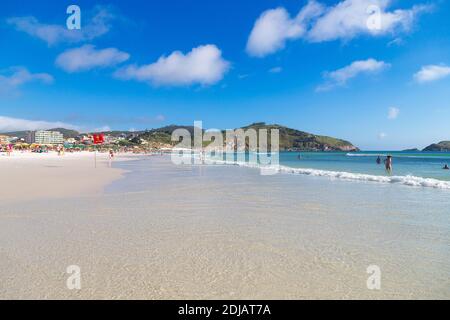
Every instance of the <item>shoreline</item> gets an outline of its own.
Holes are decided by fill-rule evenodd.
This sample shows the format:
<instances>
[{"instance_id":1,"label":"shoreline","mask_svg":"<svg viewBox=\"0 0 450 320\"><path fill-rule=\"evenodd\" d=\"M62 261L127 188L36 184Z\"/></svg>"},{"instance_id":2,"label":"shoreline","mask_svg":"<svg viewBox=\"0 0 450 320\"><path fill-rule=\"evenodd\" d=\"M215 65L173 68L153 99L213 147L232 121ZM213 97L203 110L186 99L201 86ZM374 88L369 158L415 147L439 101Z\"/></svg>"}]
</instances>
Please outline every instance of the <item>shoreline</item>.
<instances>
[{"instance_id":1,"label":"shoreline","mask_svg":"<svg viewBox=\"0 0 450 320\"><path fill-rule=\"evenodd\" d=\"M59 157L56 152L51 152L42 154L26 152L15 152L10 156L0 153L0 169L2 173L1 179L5 182L0 185L0 192L3 203L23 201L30 201L40 199L57 199L74 197L93 196L101 195L113 182L125 178L126 171L117 166L112 164L125 161L145 159L145 155L141 154L126 153L116 154L111 164L107 153L97 153L97 166L95 168L94 153L88 152L67 153ZM303 168L280 165L274 168L246 162L226 161L207 158L205 162L206 166L233 166L270 171L280 174L297 175L318 177L330 182L337 180L358 183L364 183L386 185L397 185L417 189L432 189L446 191L450 190L450 181L408 175L404 176L387 176L308 168ZM170 160L170 155L166 153L165 157Z\"/></svg>"},{"instance_id":2,"label":"shoreline","mask_svg":"<svg viewBox=\"0 0 450 320\"><path fill-rule=\"evenodd\" d=\"M381 188L373 184L359 184L308 177L301 179L292 175L261 176L258 171L234 166L176 166L166 157L155 156L136 161L117 162L116 166L125 173L125 179L114 180L99 197L45 199L7 204L0 213L0 284L0 299L179 299L395 299L399 298L444 299L450 296L448 277L450 258L446 250L450 234L447 211L450 204L446 194L418 188L399 188L387 185ZM367 266L379 265L383 273L382 291L371 291L366 288ZM66 268L71 265L81 266L83 288L78 292L66 288Z\"/></svg>"},{"instance_id":3,"label":"shoreline","mask_svg":"<svg viewBox=\"0 0 450 320\"><path fill-rule=\"evenodd\" d=\"M450 190L450 181L442 180L431 178L426 178L412 175L398 176L394 175L390 176L375 175L342 171L325 170L309 168L305 168L291 167L282 165L271 167L273 166L263 166L258 164L246 162L240 162L226 161L207 159L208 165L223 165L244 167L275 172L275 174L288 174L312 176L329 178L329 180L338 179L345 181L362 182L376 182L384 184L395 184L413 187L431 188L445 190Z\"/></svg>"}]
</instances>

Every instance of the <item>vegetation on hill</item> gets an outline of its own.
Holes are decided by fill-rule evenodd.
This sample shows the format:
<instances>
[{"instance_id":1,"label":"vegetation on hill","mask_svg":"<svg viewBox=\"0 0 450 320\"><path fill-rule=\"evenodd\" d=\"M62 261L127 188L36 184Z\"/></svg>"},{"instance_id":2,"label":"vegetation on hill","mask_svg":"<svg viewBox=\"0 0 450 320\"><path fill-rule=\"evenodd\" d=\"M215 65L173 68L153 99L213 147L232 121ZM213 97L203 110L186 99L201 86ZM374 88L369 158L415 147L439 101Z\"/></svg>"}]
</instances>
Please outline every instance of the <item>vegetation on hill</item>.
<instances>
[{"instance_id":1,"label":"vegetation on hill","mask_svg":"<svg viewBox=\"0 0 450 320\"><path fill-rule=\"evenodd\" d=\"M326 136L317 135L278 125L268 125L262 122L260 123L255 123L243 128L245 130L251 128L256 130L263 129L278 129L280 134L280 150L305 151L355 151L360 150L348 141Z\"/></svg>"},{"instance_id":2,"label":"vegetation on hill","mask_svg":"<svg viewBox=\"0 0 450 320\"><path fill-rule=\"evenodd\" d=\"M13 131L15 132L10 132L2 133L2 135L5 135L11 137L25 138L27 135L29 131Z\"/></svg>"},{"instance_id":3,"label":"vegetation on hill","mask_svg":"<svg viewBox=\"0 0 450 320\"><path fill-rule=\"evenodd\" d=\"M442 141L436 144L432 144L424 149L423 151L434 151L434 152L438 151L450 152L450 141Z\"/></svg>"},{"instance_id":4,"label":"vegetation on hill","mask_svg":"<svg viewBox=\"0 0 450 320\"><path fill-rule=\"evenodd\" d=\"M258 134L260 129L266 129L268 132L268 148L271 144L270 137L270 130L278 129L280 134L280 150L301 151L357 151L358 149L348 141L326 136L316 135L274 124L271 125L261 122L240 128L244 130L255 129ZM175 146L178 142L172 140L172 133L178 129L185 129L193 136L194 130L194 126L186 126L170 125L161 128L143 131L132 132L128 131L111 131L102 133L110 136L123 138L120 142L121 145L139 145L143 143L156 147ZM62 128L49 129L52 131L58 131L63 134L65 139L78 137L80 133L74 130L70 130ZM7 135L22 138L26 137L28 131L9 132ZM222 131L224 142L226 137L226 131ZM249 149L248 140L245 144ZM209 142L204 142L205 146Z\"/></svg>"},{"instance_id":5,"label":"vegetation on hill","mask_svg":"<svg viewBox=\"0 0 450 320\"><path fill-rule=\"evenodd\" d=\"M253 123L255 124L240 128L244 130L255 129L258 134L260 129L265 129L267 130L278 129L280 133L280 150L284 150L303 151L307 150L314 151L320 151L324 150L329 151L355 151L359 149L349 142L344 140L325 136L320 136L304 132L278 125L268 125L264 123ZM174 145L177 143L172 141L171 140L172 133L177 129L187 129L192 135L195 127L189 126L180 126L172 125L166 127L150 130L138 136L138 138L152 143L157 142L167 144ZM269 133L268 144L270 148L271 142ZM223 136L225 142L225 131L222 131Z\"/></svg>"},{"instance_id":6,"label":"vegetation on hill","mask_svg":"<svg viewBox=\"0 0 450 320\"><path fill-rule=\"evenodd\" d=\"M403 152L420 152L420 150L416 148L411 148L413 149L407 149L401 151Z\"/></svg>"},{"instance_id":7,"label":"vegetation on hill","mask_svg":"<svg viewBox=\"0 0 450 320\"><path fill-rule=\"evenodd\" d=\"M170 125L161 128L149 130L142 133L137 136L134 140L142 140L146 141L151 144L156 144L175 145L179 142L174 142L171 138L174 131L178 129L187 129L193 137L194 131L194 126L184 126Z\"/></svg>"},{"instance_id":8,"label":"vegetation on hill","mask_svg":"<svg viewBox=\"0 0 450 320\"><path fill-rule=\"evenodd\" d=\"M63 135L65 139L74 138L78 136L79 136L80 133L77 131L68 129L60 128L56 128L48 130L51 131L55 131L59 132Z\"/></svg>"}]
</instances>

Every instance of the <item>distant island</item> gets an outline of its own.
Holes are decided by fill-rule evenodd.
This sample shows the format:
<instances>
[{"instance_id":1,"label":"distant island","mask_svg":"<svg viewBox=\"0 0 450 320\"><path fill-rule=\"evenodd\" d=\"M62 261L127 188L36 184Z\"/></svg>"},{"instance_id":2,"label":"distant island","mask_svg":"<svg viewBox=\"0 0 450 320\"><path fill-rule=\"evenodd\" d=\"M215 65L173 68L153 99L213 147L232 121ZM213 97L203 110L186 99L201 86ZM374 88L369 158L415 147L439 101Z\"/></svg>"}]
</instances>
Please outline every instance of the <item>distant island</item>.
<instances>
[{"instance_id":1,"label":"distant island","mask_svg":"<svg viewBox=\"0 0 450 320\"><path fill-rule=\"evenodd\" d=\"M253 129L257 130L262 129L278 129L280 133L280 151L345 151L347 152L358 151L360 149L348 141L332 137L317 135L275 124L267 124L263 122L259 122L240 128L244 130ZM81 133L74 130L70 130L62 128L48 129L51 131L57 131L63 134L64 139L72 141L83 141L83 136L95 133L102 133L111 138L110 141L123 146L133 146L146 145L153 148L172 147L178 143L171 141L172 132L178 129L185 129L192 133L195 127L191 126L170 125L160 128L133 132L129 131L112 131L85 133ZM29 131L17 131L3 134L8 136L23 139L28 135ZM221 131L224 135L226 131Z\"/></svg>"},{"instance_id":2,"label":"distant island","mask_svg":"<svg viewBox=\"0 0 450 320\"><path fill-rule=\"evenodd\" d=\"M424 149L423 151L442 152L450 152L450 141L442 141L436 144L432 144Z\"/></svg>"},{"instance_id":3,"label":"distant island","mask_svg":"<svg viewBox=\"0 0 450 320\"><path fill-rule=\"evenodd\" d=\"M402 152L450 152L450 141L441 141L441 142L433 144L430 145L422 150L417 149L419 148L414 148L410 149L402 150Z\"/></svg>"},{"instance_id":4,"label":"distant island","mask_svg":"<svg viewBox=\"0 0 450 320\"><path fill-rule=\"evenodd\" d=\"M422 151L417 148L411 148L413 149L407 149L401 151L403 152L420 152Z\"/></svg>"}]
</instances>

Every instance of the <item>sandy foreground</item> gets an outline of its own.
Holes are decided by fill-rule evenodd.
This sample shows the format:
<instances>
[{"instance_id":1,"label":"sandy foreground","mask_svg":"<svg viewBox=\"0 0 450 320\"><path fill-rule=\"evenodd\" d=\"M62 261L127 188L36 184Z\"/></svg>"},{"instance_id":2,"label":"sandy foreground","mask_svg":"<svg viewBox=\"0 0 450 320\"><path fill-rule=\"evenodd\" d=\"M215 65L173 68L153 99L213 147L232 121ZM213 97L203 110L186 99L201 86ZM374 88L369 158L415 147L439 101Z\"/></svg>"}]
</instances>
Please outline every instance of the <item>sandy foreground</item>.
<instances>
[{"instance_id":1,"label":"sandy foreground","mask_svg":"<svg viewBox=\"0 0 450 320\"><path fill-rule=\"evenodd\" d=\"M63 156L58 156L55 152L41 154L26 152L15 152L8 156L4 153L0 153L0 174L1 178L0 193L2 202L23 201L46 198L52 199L77 196L100 194L105 186L113 181L121 178L124 171L116 168L111 168L108 154L98 153L96 162L94 153L87 152L75 153L67 153Z\"/></svg>"},{"instance_id":2,"label":"sandy foreground","mask_svg":"<svg viewBox=\"0 0 450 320\"><path fill-rule=\"evenodd\" d=\"M92 154L68 155L63 159L49 155L32 160L36 155L22 155L13 160L0 158L0 169L9 186L2 182L0 216L0 299L320 299L397 299L401 298L446 299L450 298L450 266L448 209L450 202L447 192L398 186L356 183L287 175L261 176L257 170L228 166L176 166L166 157L144 157L137 161L116 161L110 169L107 160L101 158L99 168L93 168ZM382 273L381 290L369 290L367 267L378 265ZM76 265L81 269L81 290L69 290L67 267ZM4 202L4 194L8 195L10 201ZM27 200L20 195L28 193Z\"/></svg>"}]
</instances>

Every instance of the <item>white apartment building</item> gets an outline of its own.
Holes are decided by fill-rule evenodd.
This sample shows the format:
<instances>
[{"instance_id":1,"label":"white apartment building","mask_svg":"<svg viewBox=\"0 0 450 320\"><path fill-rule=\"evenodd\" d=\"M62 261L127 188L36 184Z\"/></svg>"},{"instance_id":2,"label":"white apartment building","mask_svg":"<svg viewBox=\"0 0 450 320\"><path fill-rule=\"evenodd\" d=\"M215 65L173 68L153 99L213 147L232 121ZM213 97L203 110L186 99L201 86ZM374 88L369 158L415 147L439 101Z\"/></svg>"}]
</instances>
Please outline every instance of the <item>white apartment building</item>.
<instances>
[{"instance_id":1,"label":"white apartment building","mask_svg":"<svg viewBox=\"0 0 450 320\"><path fill-rule=\"evenodd\" d=\"M27 141L28 143L45 144L62 144L64 143L64 139L63 134L57 131L48 131L41 130L37 131L31 132L28 134Z\"/></svg>"}]
</instances>

